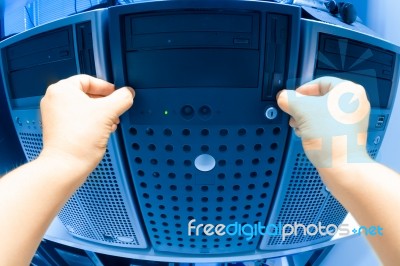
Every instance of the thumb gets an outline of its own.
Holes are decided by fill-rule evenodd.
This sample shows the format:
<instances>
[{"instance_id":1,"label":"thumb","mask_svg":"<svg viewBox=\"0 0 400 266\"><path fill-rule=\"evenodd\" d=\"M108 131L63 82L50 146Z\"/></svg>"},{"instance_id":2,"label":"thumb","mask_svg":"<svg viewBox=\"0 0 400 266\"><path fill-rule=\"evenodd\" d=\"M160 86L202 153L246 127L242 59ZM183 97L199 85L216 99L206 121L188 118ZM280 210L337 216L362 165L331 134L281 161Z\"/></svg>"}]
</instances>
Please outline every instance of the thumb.
<instances>
[{"instance_id":1,"label":"thumb","mask_svg":"<svg viewBox=\"0 0 400 266\"><path fill-rule=\"evenodd\" d=\"M105 109L110 111L112 116L114 116L119 117L133 105L133 100L135 96L135 94L134 90L130 87L123 87L121 88L116 90L112 93L106 97L95 99L102 104Z\"/></svg>"},{"instance_id":2,"label":"thumb","mask_svg":"<svg viewBox=\"0 0 400 266\"><path fill-rule=\"evenodd\" d=\"M277 103L278 105L282 110L283 111L287 113L295 119L304 107L303 102L305 95L293 90L283 90L277 93Z\"/></svg>"}]
</instances>

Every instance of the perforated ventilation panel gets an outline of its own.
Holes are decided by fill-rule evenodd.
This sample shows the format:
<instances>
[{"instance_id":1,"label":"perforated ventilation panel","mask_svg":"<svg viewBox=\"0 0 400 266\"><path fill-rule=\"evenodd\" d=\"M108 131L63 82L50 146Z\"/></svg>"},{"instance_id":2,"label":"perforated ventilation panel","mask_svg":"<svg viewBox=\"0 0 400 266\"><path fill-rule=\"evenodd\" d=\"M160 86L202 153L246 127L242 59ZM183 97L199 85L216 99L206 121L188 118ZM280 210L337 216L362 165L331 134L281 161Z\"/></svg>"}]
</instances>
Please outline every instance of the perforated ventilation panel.
<instances>
[{"instance_id":1,"label":"perforated ventilation panel","mask_svg":"<svg viewBox=\"0 0 400 266\"><path fill-rule=\"evenodd\" d=\"M196 236L194 230L192 235L188 237L188 221L196 219L193 225L204 224L229 224L233 223L244 224L264 223L273 195L284 146L286 133L280 127L260 125L243 128L239 127L209 127L191 126L190 129L178 126L172 127L152 126L154 127L139 126L131 127L128 133L130 148L128 155L141 208L149 235L155 250L185 253L219 253L242 252L255 249L260 236L247 241L243 236L210 236L202 235ZM198 171L194 164L195 158L202 154L210 154L215 160L215 168L207 172Z\"/></svg>"},{"instance_id":2,"label":"perforated ventilation panel","mask_svg":"<svg viewBox=\"0 0 400 266\"><path fill-rule=\"evenodd\" d=\"M301 150L301 143L292 143L293 149L300 152L294 154L289 151L287 164L289 167L285 173L290 173L289 177L284 174L281 185L283 188L283 195L278 195L277 202L278 207L272 215L271 220L267 223L274 224L289 224L294 225L295 222L305 225L313 224L318 225L319 221L323 227L332 224L337 226L342 223L347 214L346 210L328 191L322 181L316 169ZM262 249L282 249L293 248L313 244L330 239L331 235L322 236L320 233L313 236L304 235L302 229L299 229L297 236L295 235L287 236L284 242L281 233L274 236L266 236L263 240L260 247ZM373 159L375 157L378 149L371 149L367 151ZM279 203L280 198L284 199Z\"/></svg>"},{"instance_id":3,"label":"perforated ventilation panel","mask_svg":"<svg viewBox=\"0 0 400 266\"><path fill-rule=\"evenodd\" d=\"M101 162L90 175L87 180L68 201L59 213L59 218L69 232L75 236L100 243L118 246L129 247L142 248L146 247L143 233L139 226L137 215L133 213L135 210L131 196L131 192L127 187L126 181L122 180L124 176L119 168L116 164L118 158L111 149L113 148L110 146ZM28 160L33 160L38 156L42 148L42 135L39 133L30 133L20 132L19 135Z\"/></svg>"}]
</instances>

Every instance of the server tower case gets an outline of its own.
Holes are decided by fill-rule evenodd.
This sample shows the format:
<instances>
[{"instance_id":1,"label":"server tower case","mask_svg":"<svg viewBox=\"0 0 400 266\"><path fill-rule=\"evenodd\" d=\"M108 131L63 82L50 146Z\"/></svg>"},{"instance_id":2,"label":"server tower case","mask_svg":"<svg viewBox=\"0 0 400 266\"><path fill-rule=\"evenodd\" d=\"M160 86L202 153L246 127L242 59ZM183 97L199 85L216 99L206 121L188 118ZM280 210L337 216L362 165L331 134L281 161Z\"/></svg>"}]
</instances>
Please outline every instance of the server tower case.
<instances>
[{"instance_id":1,"label":"server tower case","mask_svg":"<svg viewBox=\"0 0 400 266\"><path fill-rule=\"evenodd\" d=\"M110 80L108 61L109 59L107 33L107 10L97 10L72 16L40 26L7 39L0 44L2 69L5 92L15 128L27 159L34 160L42 150L42 133L39 103L48 85L75 74L88 74L106 80ZM127 172L123 155L119 149L119 138L117 133L111 135L106 154L100 163L90 175L87 180L69 200L58 215L68 232L77 237L107 245L137 248L147 248L146 241L136 209L130 178Z\"/></svg>"},{"instance_id":2,"label":"server tower case","mask_svg":"<svg viewBox=\"0 0 400 266\"><path fill-rule=\"evenodd\" d=\"M188 224L192 219L194 224L252 224L265 222L277 184L288 132L288 117L277 109L275 96L278 90L291 85L286 81L295 79L299 41L300 8L256 1L158 1L110 8L110 34L113 71L116 85L129 85L136 89L135 106L121 117L122 134L133 179L149 238L155 250L189 254L216 254L255 251L260 239L259 234L249 241L243 236L195 235L195 230L189 235Z\"/></svg>"},{"instance_id":3,"label":"server tower case","mask_svg":"<svg viewBox=\"0 0 400 266\"><path fill-rule=\"evenodd\" d=\"M370 156L375 159L381 145L393 106L398 86L399 74L399 47L377 37L338 26L306 19L301 19L301 38L299 70L299 85L322 76L332 76L352 81L361 85L365 88L371 107L367 144L367 150ZM323 183L315 168L307 158L302 147L300 139L292 132L288 138L288 147L283 166L282 176L273 209L267 223L275 224L279 223L292 225L296 222L306 226L312 224L326 226L331 224L337 227L342 223L347 213L343 206L335 199ZM333 230L324 236L318 233L314 235L304 235L304 230L299 230L299 234L288 237L283 241L281 236L265 236L259 248L267 250L275 250L293 248L316 244L330 239L335 232L335 227L329 227ZM323 145L331 145L330 139L326 141Z\"/></svg>"}]
</instances>

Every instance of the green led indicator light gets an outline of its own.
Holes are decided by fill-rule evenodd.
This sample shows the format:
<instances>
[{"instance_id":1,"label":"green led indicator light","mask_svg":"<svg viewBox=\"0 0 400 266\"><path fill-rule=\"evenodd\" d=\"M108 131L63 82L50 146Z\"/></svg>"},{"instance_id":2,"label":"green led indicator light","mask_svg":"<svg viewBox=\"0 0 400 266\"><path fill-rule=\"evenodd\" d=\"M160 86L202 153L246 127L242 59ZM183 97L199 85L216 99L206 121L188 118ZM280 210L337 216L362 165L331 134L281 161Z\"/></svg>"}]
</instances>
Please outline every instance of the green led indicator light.
<instances>
[{"instance_id":1,"label":"green led indicator light","mask_svg":"<svg viewBox=\"0 0 400 266\"><path fill-rule=\"evenodd\" d=\"M165 110L164 113L164 115L168 115L169 111L168 113L168 110Z\"/></svg>"}]
</instances>

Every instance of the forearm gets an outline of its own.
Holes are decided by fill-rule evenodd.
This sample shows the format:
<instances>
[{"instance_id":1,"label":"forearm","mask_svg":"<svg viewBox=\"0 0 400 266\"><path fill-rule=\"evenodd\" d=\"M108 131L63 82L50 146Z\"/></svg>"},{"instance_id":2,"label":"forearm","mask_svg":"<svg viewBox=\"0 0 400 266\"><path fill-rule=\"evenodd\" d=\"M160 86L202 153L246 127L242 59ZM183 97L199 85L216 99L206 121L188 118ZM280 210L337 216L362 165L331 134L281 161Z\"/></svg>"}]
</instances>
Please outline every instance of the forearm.
<instances>
[{"instance_id":1,"label":"forearm","mask_svg":"<svg viewBox=\"0 0 400 266\"><path fill-rule=\"evenodd\" d=\"M367 226L379 226L383 228L383 236L366 236L378 254L385 265L397 265L400 260L400 232L397 228L400 220L400 192L400 176L390 169L371 160L369 163L349 164L341 169L318 169L324 182L333 194L356 219L360 225Z\"/></svg>"},{"instance_id":2,"label":"forearm","mask_svg":"<svg viewBox=\"0 0 400 266\"><path fill-rule=\"evenodd\" d=\"M28 265L47 228L64 204L73 193L84 181L88 171L83 165L67 158L63 160L56 157L41 155L35 160L9 173L0 180L0 211L1 215L0 224L1 231L0 232L0 265Z\"/></svg>"}]
</instances>

